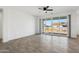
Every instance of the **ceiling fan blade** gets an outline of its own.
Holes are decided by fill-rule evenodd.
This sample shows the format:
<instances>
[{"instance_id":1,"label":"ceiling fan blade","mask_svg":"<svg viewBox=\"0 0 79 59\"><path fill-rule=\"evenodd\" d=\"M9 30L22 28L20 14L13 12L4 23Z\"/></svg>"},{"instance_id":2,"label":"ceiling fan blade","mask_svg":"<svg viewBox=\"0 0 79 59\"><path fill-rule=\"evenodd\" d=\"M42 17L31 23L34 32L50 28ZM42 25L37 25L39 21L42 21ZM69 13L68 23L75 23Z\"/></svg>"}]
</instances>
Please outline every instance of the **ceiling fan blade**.
<instances>
[{"instance_id":1,"label":"ceiling fan blade","mask_svg":"<svg viewBox=\"0 0 79 59\"><path fill-rule=\"evenodd\" d=\"M46 8L49 8L49 6L46 6Z\"/></svg>"},{"instance_id":2,"label":"ceiling fan blade","mask_svg":"<svg viewBox=\"0 0 79 59\"><path fill-rule=\"evenodd\" d=\"M41 8L37 8L41 10L43 9Z\"/></svg>"},{"instance_id":3,"label":"ceiling fan blade","mask_svg":"<svg viewBox=\"0 0 79 59\"><path fill-rule=\"evenodd\" d=\"M47 9L47 11L53 11L53 9Z\"/></svg>"}]
</instances>

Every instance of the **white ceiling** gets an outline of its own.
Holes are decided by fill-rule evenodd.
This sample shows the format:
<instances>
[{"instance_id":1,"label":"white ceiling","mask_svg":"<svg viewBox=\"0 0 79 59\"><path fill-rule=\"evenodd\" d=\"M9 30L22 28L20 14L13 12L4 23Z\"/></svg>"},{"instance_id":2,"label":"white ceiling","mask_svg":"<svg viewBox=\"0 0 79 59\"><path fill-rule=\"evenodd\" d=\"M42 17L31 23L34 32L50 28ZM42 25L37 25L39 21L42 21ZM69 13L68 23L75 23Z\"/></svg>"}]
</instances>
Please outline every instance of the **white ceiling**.
<instances>
[{"instance_id":1,"label":"white ceiling","mask_svg":"<svg viewBox=\"0 0 79 59\"><path fill-rule=\"evenodd\" d=\"M39 16L46 15L46 13L45 13L41 10L37 9L40 7L44 7L42 6L19 6L15 7L12 7L17 9L23 11L26 13L28 13L32 15ZM54 13L52 14L61 13L65 12L66 14L66 12L75 11L79 9L79 6L51 6L49 7L53 9L53 11L47 13L47 14L51 14Z\"/></svg>"}]
</instances>

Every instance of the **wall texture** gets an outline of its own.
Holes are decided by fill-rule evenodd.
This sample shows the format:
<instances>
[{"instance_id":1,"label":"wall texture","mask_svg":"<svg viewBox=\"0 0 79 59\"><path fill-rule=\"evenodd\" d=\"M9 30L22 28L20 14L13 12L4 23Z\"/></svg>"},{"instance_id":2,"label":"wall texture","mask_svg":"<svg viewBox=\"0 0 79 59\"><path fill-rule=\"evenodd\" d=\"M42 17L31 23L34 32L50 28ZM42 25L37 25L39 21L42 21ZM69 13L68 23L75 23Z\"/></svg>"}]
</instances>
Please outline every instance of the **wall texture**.
<instances>
[{"instance_id":1,"label":"wall texture","mask_svg":"<svg viewBox=\"0 0 79 59\"><path fill-rule=\"evenodd\" d=\"M79 36L79 9L77 12L77 33Z\"/></svg>"},{"instance_id":2,"label":"wall texture","mask_svg":"<svg viewBox=\"0 0 79 59\"><path fill-rule=\"evenodd\" d=\"M41 33L41 21L40 17L36 16L38 17L35 17L35 33L37 34Z\"/></svg>"},{"instance_id":3,"label":"wall texture","mask_svg":"<svg viewBox=\"0 0 79 59\"><path fill-rule=\"evenodd\" d=\"M0 10L0 39L2 39L2 21L3 19L2 14L2 10Z\"/></svg>"},{"instance_id":4,"label":"wall texture","mask_svg":"<svg viewBox=\"0 0 79 59\"><path fill-rule=\"evenodd\" d=\"M3 25L4 23L3 28L3 41L6 42L10 40L11 40L23 37L28 36L34 34L35 34L35 22L34 17L26 13L24 13L21 11L16 10L14 9L8 8L4 8L4 21Z\"/></svg>"}]
</instances>

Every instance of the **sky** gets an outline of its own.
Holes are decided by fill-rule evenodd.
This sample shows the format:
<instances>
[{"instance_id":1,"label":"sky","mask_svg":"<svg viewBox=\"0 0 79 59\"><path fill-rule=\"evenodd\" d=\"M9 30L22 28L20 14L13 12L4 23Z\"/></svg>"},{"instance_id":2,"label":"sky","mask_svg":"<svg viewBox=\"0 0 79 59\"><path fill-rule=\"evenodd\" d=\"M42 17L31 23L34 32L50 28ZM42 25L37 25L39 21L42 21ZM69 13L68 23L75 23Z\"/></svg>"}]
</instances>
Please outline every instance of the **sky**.
<instances>
[{"instance_id":1,"label":"sky","mask_svg":"<svg viewBox=\"0 0 79 59\"><path fill-rule=\"evenodd\" d=\"M65 20L67 19L62 19L58 20L48 20L44 21L44 25L45 24L49 26L51 26L52 23L63 22L67 21Z\"/></svg>"}]
</instances>

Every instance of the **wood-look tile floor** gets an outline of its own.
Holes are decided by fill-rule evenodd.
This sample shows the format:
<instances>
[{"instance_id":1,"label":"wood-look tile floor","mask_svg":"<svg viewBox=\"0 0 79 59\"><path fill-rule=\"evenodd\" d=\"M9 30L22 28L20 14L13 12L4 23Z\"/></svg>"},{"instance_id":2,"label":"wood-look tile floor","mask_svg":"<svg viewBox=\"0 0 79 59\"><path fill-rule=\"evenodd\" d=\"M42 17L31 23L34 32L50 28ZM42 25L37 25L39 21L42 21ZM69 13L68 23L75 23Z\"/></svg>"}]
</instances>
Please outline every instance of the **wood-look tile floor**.
<instances>
[{"instance_id":1,"label":"wood-look tile floor","mask_svg":"<svg viewBox=\"0 0 79 59\"><path fill-rule=\"evenodd\" d=\"M57 36L53 36L41 34L42 35L35 35L31 36L18 39L9 41L9 42L4 43L0 43L0 52L3 53L79 53L79 39L78 38L76 39L70 39L66 37Z\"/></svg>"}]
</instances>

